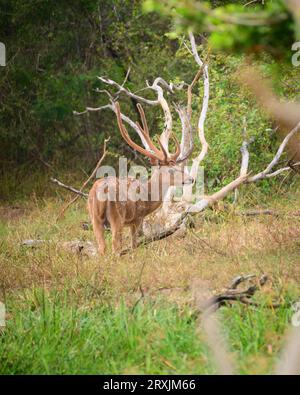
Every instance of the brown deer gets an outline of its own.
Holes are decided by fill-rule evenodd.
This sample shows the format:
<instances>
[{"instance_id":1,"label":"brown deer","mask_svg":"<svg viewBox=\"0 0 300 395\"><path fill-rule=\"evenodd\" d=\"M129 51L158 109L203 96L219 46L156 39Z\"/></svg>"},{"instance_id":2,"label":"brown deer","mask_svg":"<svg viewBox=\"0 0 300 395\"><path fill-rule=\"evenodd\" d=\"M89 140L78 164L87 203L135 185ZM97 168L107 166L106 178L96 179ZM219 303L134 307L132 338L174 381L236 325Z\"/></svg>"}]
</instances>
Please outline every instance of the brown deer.
<instances>
[{"instance_id":1,"label":"brown deer","mask_svg":"<svg viewBox=\"0 0 300 395\"><path fill-rule=\"evenodd\" d=\"M101 178L95 182L89 193L88 202L88 208L99 250L102 256L105 252L104 227L106 223L110 224L112 235L112 247L114 252L120 251L122 242L122 231L124 226L129 226L131 230L131 242L132 248L137 248L137 236L142 226L143 219L161 206L164 198L170 186L180 186L193 183L193 179L184 169L183 162L188 158L192 151L192 146L184 156L179 159L181 152L179 143L176 137L172 136L176 148L175 153L168 155L159 137L158 140L160 149L156 147L150 137L146 119L142 106L139 104L137 105L141 118L143 126L137 125L145 140L150 148L150 150L145 149L134 142L130 137L122 121L119 104L115 102L115 109L118 125L122 136L128 145L135 150L149 158L152 166L152 176L145 182L130 178L124 179L113 177ZM120 192L127 192L131 189L138 191L140 196L144 192L145 199L132 199L129 195L127 200L120 201ZM110 200L106 193L110 190L114 191L115 199ZM153 192L157 192L153 200Z\"/></svg>"}]
</instances>

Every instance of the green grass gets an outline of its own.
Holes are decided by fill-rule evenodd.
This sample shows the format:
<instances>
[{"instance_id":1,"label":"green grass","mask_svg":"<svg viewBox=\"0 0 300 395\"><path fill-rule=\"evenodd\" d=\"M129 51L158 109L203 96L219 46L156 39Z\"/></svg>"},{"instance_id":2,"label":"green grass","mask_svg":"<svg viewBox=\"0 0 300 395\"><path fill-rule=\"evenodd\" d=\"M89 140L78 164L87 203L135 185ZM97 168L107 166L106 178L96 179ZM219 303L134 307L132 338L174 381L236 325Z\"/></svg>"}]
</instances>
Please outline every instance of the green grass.
<instances>
[{"instance_id":1,"label":"green grass","mask_svg":"<svg viewBox=\"0 0 300 395\"><path fill-rule=\"evenodd\" d=\"M20 305L9 301L7 306L11 315L4 333L0 337L0 374L122 374L126 373L147 374L212 374L216 372L213 362L204 340L197 330L197 323L190 309L180 309L161 300L154 303L141 303L133 311L122 302L116 307L102 304L100 299L92 304L74 304L65 293L53 293L47 296L44 291L36 289L25 297ZM240 373L249 373L249 369L265 373L272 367L276 353L267 355L267 348L277 351L280 344L279 337L283 334L290 317L290 310L286 308L273 311L265 307L257 309L237 305L232 308L222 308L220 315L223 319L224 331ZM256 363L263 357L263 364Z\"/></svg>"},{"instance_id":2,"label":"green grass","mask_svg":"<svg viewBox=\"0 0 300 395\"><path fill-rule=\"evenodd\" d=\"M188 373L192 372L212 373L214 370L210 363L204 363L207 359L207 350L195 335L195 323L191 321L191 313L187 311L180 312L173 306L140 305L133 312L122 303L117 308L101 305L101 300L92 307L83 305L79 306L69 304L63 294L56 294L53 299L47 298L43 292L35 292L27 302L25 308L10 306L13 319L9 320L5 332L0 339L0 374L9 374L33 373L42 374L92 374L149 373Z\"/></svg>"},{"instance_id":3,"label":"green grass","mask_svg":"<svg viewBox=\"0 0 300 395\"><path fill-rule=\"evenodd\" d=\"M243 374L256 373L258 374L267 373L271 374L280 351L284 338L283 336L290 322L292 313L291 308L286 305L277 309L271 309L267 302L258 308L235 304L233 308L229 309L227 308L223 309L222 321L225 328L226 335L231 348L235 353L239 373Z\"/></svg>"}]
</instances>

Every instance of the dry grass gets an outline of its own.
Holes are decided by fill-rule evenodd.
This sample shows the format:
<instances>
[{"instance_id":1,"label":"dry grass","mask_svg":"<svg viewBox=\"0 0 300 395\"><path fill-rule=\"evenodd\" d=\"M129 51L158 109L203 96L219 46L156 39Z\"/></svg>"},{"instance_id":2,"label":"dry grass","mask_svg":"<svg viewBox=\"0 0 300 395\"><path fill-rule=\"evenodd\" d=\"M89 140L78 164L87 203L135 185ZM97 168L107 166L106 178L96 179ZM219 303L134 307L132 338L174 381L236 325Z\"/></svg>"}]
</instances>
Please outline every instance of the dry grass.
<instances>
[{"instance_id":1,"label":"dry grass","mask_svg":"<svg viewBox=\"0 0 300 395\"><path fill-rule=\"evenodd\" d=\"M195 336L195 324L192 319L194 292L204 283L207 295L218 292L236 276L242 274L268 274L271 280L258 296L265 302L273 300L284 301L299 298L299 283L300 217L287 215L296 208L294 194L287 203L272 207L283 214L279 217L271 216L243 217L232 212L208 211L198 219L195 228L190 230L184 238L171 237L139 248L126 256L118 257L109 254L101 258L90 258L61 250L57 242L77 239L93 241L93 233L82 229L81 222L88 220L84 201L73 205L63 220L55 222L61 203L55 199L40 201L33 199L26 206L2 207L0 211L0 299L6 302L9 314L6 336L1 338L3 372L51 372L68 373L97 372L97 365L91 355L104 355L100 359L102 372L195 373L210 373L214 371L202 340ZM231 352L238 361L238 368L241 373L264 373L273 369L274 361L282 345L284 332L292 313L290 309L283 307L276 311L266 308L257 309L237 304L233 308L221 310ZM30 238L48 240L37 248L23 247L22 241ZM64 342L58 364L56 357L57 341ZM76 330L81 321L88 329L88 334ZM73 350L81 362L70 364ZM144 303L136 304L144 294ZM68 345L68 336L72 337L72 344ZM36 346L32 354L32 341ZM110 245L110 233L106 234ZM125 237L124 248L129 239ZM124 356L120 359L120 349ZM129 325L125 332L124 326Z\"/></svg>"},{"instance_id":2,"label":"dry grass","mask_svg":"<svg viewBox=\"0 0 300 395\"><path fill-rule=\"evenodd\" d=\"M165 295L179 303L187 303L191 298L189 290L192 282L198 278L209 281L214 292L224 287L235 275L251 273L258 274L268 273L273 281L269 288L278 295L288 286L299 283L300 278L299 263L300 236L299 217L273 216L241 217L232 213L219 215L212 212L198 219L195 230L190 230L185 238L172 237L138 249L124 257L116 257L109 254L102 258L90 258L79 256L59 250L56 245L57 241L78 239L85 240L93 240L92 231L84 231L80 226L80 222L87 219L84 202L80 202L71 209L63 220L57 223L55 219L58 209L57 201L49 199L45 202L32 204L30 208L19 209L18 216L10 214L10 208L2 209L2 231L1 264L0 269L1 287L5 293L37 286L59 289L67 285L78 297L82 293L101 294L117 300L122 296L129 300L135 300L141 286L145 293ZM50 240L46 244L34 249L21 246L22 240L31 238L40 238ZM129 239L125 238L124 247Z\"/></svg>"}]
</instances>

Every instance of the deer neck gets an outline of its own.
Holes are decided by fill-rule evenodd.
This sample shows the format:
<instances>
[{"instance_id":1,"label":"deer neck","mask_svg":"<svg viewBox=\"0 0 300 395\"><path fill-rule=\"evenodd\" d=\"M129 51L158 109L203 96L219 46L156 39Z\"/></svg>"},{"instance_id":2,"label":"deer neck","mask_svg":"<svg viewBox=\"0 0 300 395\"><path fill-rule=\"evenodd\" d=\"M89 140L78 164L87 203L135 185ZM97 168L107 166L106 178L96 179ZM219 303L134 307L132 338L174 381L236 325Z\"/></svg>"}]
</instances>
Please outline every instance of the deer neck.
<instances>
[{"instance_id":1,"label":"deer neck","mask_svg":"<svg viewBox=\"0 0 300 395\"><path fill-rule=\"evenodd\" d=\"M149 213L154 211L155 210L160 207L167 193L168 189L168 187L164 184L162 175L158 169L155 169L151 177L148 181L148 195Z\"/></svg>"}]
</instances>

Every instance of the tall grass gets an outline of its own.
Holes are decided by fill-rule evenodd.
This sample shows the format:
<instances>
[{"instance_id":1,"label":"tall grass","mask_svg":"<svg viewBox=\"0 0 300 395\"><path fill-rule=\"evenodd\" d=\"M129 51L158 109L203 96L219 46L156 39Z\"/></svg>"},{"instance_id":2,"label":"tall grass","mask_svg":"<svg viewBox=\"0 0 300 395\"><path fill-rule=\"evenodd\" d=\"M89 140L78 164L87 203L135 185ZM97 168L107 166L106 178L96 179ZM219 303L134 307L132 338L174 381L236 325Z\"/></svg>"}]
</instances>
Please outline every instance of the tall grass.
<instances>
[{"instance_id":1,"label":"tall grass","mask_svg":"<svg viewBox=\"0 0 300 395\"><path fill-rule=\"evenodd\" d=\"M173 306L139 305L133 313L122 303L116 308L101 304L76 306L69 303L62 293L55 295L52 300L39 291L34 291L27 300L25 307L21 309L9 304L12 317L8 322L5 332L0 338L0 373L5 374L35 373L40 374L82 374L163 373L188 373L192 372L213 373L213 368L207 359L207 350L195 335L195 325L191 320L191 314L186 311L181 312Z\"/></svg>"},{"instance_id":2,"label":"tall grass","mask_svg":"<svg viewBox=\"0 0 300 395\"><path fill-rule=\"evenodd\" d=\"M22 303L8 302L9 319L5 330L0 337L0 374L176 374L212 374L216 372L204 339L192 311L186 308L181 309L163 300L153 302L141 303L133 310L122 301L117 307L101 303L101 299L79 304L74 303L64 292L46 294L43 290L35 289L24 298ZM256 309L243 307L238 305L232 308L222 308L220 312L225 335L231 347L232 357L237 366L237 373L270 373L282 342L282 336L290 318L291 311L288 307L273 311L265 307Z\"/></svg>"},{"instance_id":3,"label":"tall grass","mask_svg":"<svg viewBox=\"0 0 300 395\"><path fill-rule=\"evenodd\" d=\"M218 292L236 275L253 273L259 275L266 272L271 280L258 294L259 307L237 305L222 308L219 313L224 334L228 342L232 360L236 361L236 371L243 374L270 373L283 343L285 331L290 324L292 311L291 304L299 298L299 218L290 216L247 218L237 216L232 212L217 215L208 212L205 218L199 218L195 228L183 239L170 238L138 249L124 257L118 258L109 254L103 258L90 258L69 253L58 248L58 241L77 239L93 240L93 232L81 230L80 222L87 219L85 203L80 201L71 208L63 220L56 222L59 201L53 198L29 203L15 216L15 208L2 207L0 258L0 300L5 302L8 315L7 325L0 335L0 374L67 374L117 373L166 374L213 374L216 370L201 329L196 319L191 291L194 280L208 280L210 294ZM42 238L48 241L39 247L31 249L22 246L22 239ZM270 302L273 298L283 304L279 309L270 309ZM282 205L276 208L288 214L289 206ZM141 296L140 288L145 295L136 306ZM295 194L289 201L295 203Z\"/></svg>"}]
</instances>

